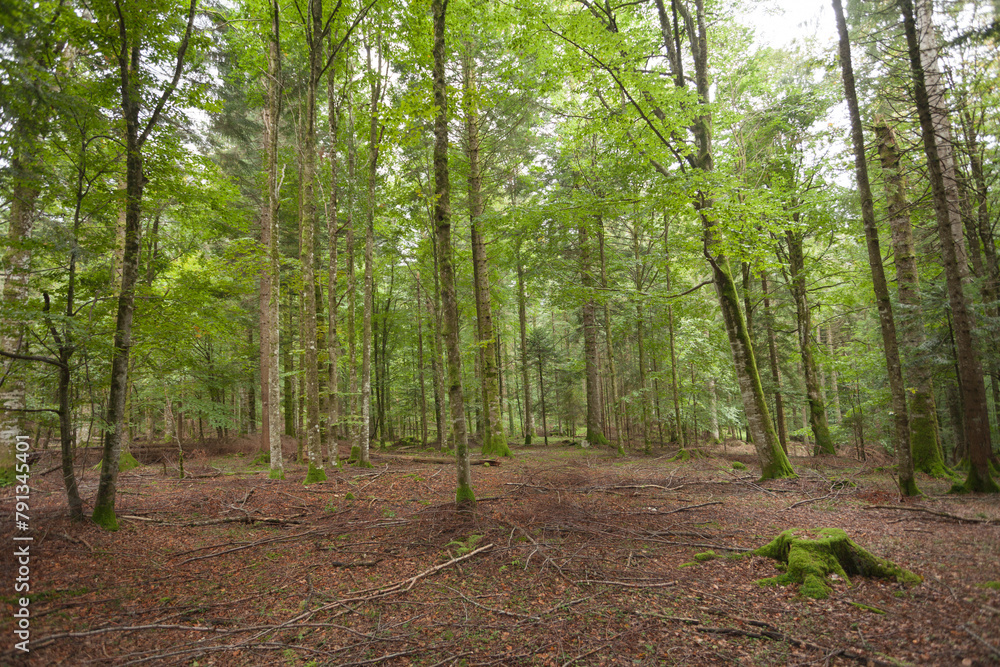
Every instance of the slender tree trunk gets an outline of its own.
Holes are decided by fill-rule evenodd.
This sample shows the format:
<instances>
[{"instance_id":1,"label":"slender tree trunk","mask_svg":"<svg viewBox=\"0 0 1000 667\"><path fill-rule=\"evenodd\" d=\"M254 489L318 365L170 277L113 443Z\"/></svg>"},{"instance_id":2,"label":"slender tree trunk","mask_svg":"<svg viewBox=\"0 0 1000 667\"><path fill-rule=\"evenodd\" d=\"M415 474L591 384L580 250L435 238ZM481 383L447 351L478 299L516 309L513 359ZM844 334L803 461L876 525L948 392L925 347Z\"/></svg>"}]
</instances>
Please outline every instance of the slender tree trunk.
<instances>
[{"instance_id":1,"label":"slender tree trunk","mask_svg":"<svg viewBox=\"0 0 1000 667\"><path fill-rule=\"evenodd\" d=\"M789 286L796 308L799 347L802 359L809 415L809 424L813 433L815 446L814 455L825 454L836 455L836 450L829 431L825 403L822 397L815 343L812 337L811 315L806 288L806 280L802 233L797 231L786 230L785 237L787 243L790 275ZM793 213L793 221L798 224L798 213Z\"/></svg>"},{"instance_id":2,"label":"slender tree trunk","mask_svg":"<svg viewBox=\"0 0 1000 667\"><path fill-rule=\"evenodd\" d=\"M884 273L865 154L865 146L856 92L849 38L841 0L832 0L839 34L840 61L844 86L851 122L851 133L855 159L855 169L865 231L866 242L881 330L893 411L893 442L897 456L899 490L904 495L914 495L918 493L913 473L913 464L909 441L909 423L894 321L888 289Z\"/></svg>"},{"instance_id":3,"label":"slender tree trunk","mask_svg":"<svg viewBox=\"0 0 1000 667\"><path fill-rule=\"evenodd\" d=\"M623 437L622 415L618 403L617 372L613 342L610 309L606 299L603 306L606 354L608 361L608 401L607 406L611 415L611 420L614 424L615 438L618 456L625 456ZM601 275L601 287L607 289L608 285L605 249L605 239L603 217L598 216L598 239Z\"/></svg>"},{"instance_id":4,"label":"slender tree trunk","mask_svg":"<svg viewBox=\"0 0 1000 667\"><path fill-rule=\"evenodd\" d=\"M883 118L877 118L875 128L878 141L878 150L884 177L889 222L891 231L900 306L899 327L904 353L904 378L906 382L910 423L910 440L914 469L936 476L946 475L939 439L931 361L921 352L925 346L926 338L921 313L922 307L916 253L897 144L892 130Z\"/></svg>"},{"instance_id":5,"label":"slender tree trunk","mask_svg":"<svg viewBox=\"0 0 1000 667\"><path fill-rule=\"evenodd\" d=\"M416 295L418 359L417 363L418 381L420 389L420 431L421 445L426 448L428 435L426 390L425 383L425 365L422 322L423 318L423 296L421 291L420 277L418 273L416 277Z\"/></svg>"},{"instance_id":6,"label":"slender tree trunk","mask_svg":"<svg viewBox=\"0 0 1000 667\"><path fill-rule=\"evenodd\" d=\"M524 433L524 444L527 446L531 444L534 431L532 408L532 401L529 376L529 365L527 345L526 300L525 288L524 269L520 253L520 245L516 253L516 268L518 291L518 306L521 366L524 407L523 429Z\"/></svg>"},{"instance_id":7,"label":"slender tree trunk","mask_svg":"<svg viewBox=\"0 0 1000 667\"><path fill-rule=\"evenodd\" d=\"M733 356L735 369L750 433L756 450L763 478L791 477L795 474L778 441L768 409L744 316L740 307L738 292L728 258L722 252L718 236L719 232L712 208L714 203L708 192L698 192L693 203L703 223L704 255L712 268L714 281ZM696 89L703 108L691 125L696 148L692 163L697 170L708 173L714 170L712 153L711 112L707 111L709 100L708 47L703 0L695 0L696 15L692 18L687 9L679 2L675 5L684 16L694 62ZM670 26L663 26L665 34Z\"/></svg>"},{"instance_id":8,"label":"slender tree trunk","mask_svg":"<svg viewBox=\"0 0 1000 667\"><path fill-rule=\"evenodd\" d=\"M769 296L769 283L766 273L761 273L761 285L765 317L765 328L767 336L770 368L772 376L776 426L780 444L783 450L787 453L788 447L787 429L783 398L781 390L781 377L777 354L777 347L773 321L773 313Z\"/></svg>"},{"instance_id":9,"label":"slender tree trunk","mask_svg":"<svg viewBox=\"0 0 1000 667\"><path fill-rule=\"evenodd\" d=\"M110 374L110 385L103 446L101 474L92 519L106 530L117 530L118 525L115 513L116 489L122 440L127 435L128 425L125 420L129 380L128 376L134 308L134 289L138 276L140 252L140 223L142 198L146 177L143 171L142 148L150 132L158 121L163 108L178 84L193 25L197 0L192 0L188 13L186 30L177 52L177 60L172 81L161 93L151 115L143 128L139 119L142 102L142 91L138 76L143 48L135 27L129 25L124 14L119 13L119 34L117 59L121 96L121 108L126 127L126 218L122 281L118 304Z\"/></svg>"},{"instance_id":10,"label":"slender tree trunk","mask_svg":"<svg viewBox=\"0 0 1000 667\"><path fill-rule=\"evenodd\" d=\"M371 67L371 52L368 48L368 68L371 81L368 175L364 261L362 358L361 417L361 434L357 459L360 466L371 467L370 457L371 423L371 397L372 393L371 370L372 322L374 281L373 274L375 196L379 153L380 133L378 113L382 90L381 85L381 44L379 44L379 73L377 77Z\"/></svg>"},{"instance_id":11,"label":"slender tree trunk","mask_svg":"<svg viewBox=\"0 0 1000 667\"><path fill-rule=\"evenodd\" d=\"M604 447L610 444L604 435L601 426L601 398L598 371L597 327L595 312L596 308L593 297L595 282L592 270L591 253L588 230L585 222L581 222L578 231L579 236L581 281L586 293L582 309L582 320L584 340L586 403L586 440L594 447Z\"/></svg>"},{"instance_id":12,"label":"slender tree trunk","mask_svg":"<svg viewBox=\"0 0 1000 667\"><path fill-rule=\"evenodd\" d=\"M262 416L262 449L269 452L269 478L284 479L284 470L280 430L280 404L278 363L279 347L279 272L277 239L278 223L277 211L279 203L277 157L279 131L281 78L280 45L280 7L277 0L269 2L270 28L268 45L267 97L263 120L264 168L266 181L261 213L261 242L266 264L261 272L259 302L260 380Z\"/></svg>"},{"instance_id":13,"label":"slender tree trunk","mask_svg":"<svg viewBox=\"0 0 1000 667\"><path fill-rule=\"evenodd\" d=\"M467 157L469 161L468 195L478 336L478 347L481 358L481 375L483 403L482 409L484 433L482 455L509 457L513 456L508 444L501 417L499 382L499 371L496 359L496 346L489 280L489 265L481 227L481 217L484 211L482 188L482 179L479 162L480 150L478 95L474 57L471 44L465 43L466 56L463 60L463 104L465 115Z\"/></svg>"},{"instance_id":14,"label":"slender tree trunk","mask_svg":"<svg viewBox=\"0 0 1000 667\"><path fill-rule=\"evenodd\" d=\"M29 242L36 214L36 205L40 190L40 163L36 156L32 133L28 130L26 121L21 121L15 131L15 154L11 162L12 184L12 196L9 227L3 259L3 318L0 322L0 350L10 354L25 354L27 343L24 339L25 327L20 318L12 315L26 302L31 254ZM0 387L0 467L5 471L13 471L15 467L15 445L17 436L24 435L25 422L23 410L27 407L25 374L12 370L13 359L4 357L2 367L3 382Z\"/></svg>"},{"instance_id":15,"label":"slender tree trunk","mask_svg":"<svg viewBox=\"0 0 1000 667\"><path fill-rule=\"evenodd\" d=\"M842 420L842 414L839 391L838 378L838 372L836 366L836 348L832 322L828 322L827 331L827 343L831 360L831 391L833 400L835 423L840 424Z\"/></svg>"},{"instance_id":16,"label":"slender tree trunk","mask_svg":"<svg viewBox=\"0 0 1000 667\"><path fill-rule=\"evenodd\" d=\"M339 182L340 163L338 149L340 114L340 101L336 96L336 70L331 65L328 70L327 85L328 117L330 140L329 162L331 179L327 217L327 230L329 246L329 259L327 293L328 298L327 347L328 362L327 445L327 456L332 465L339 465L340 388L339 363L341 348L338 327L339 300L338 296L340 215L339 204L340 187ZM336 34L331 32L329 48L332 57L335 48ZM350 95L349 82L345 82L344 95Z\"/></svg>"},{"instance_id":17,"label":"slender tree trunk","mask_svg":"<svg viewBox=\"0 0 1000 667\"><path fill-rule=\"evenodd\" d=\"M451 238L451 215L448 161L448 107L445 74L445 36L447 0L432 0L431 5L434 24L433 55L433 91L436 110L434 130L435 139L434 150L435 193L434 216L443 306L444 341L448 358L448 377L453 433L456 449L457 477L456 503L460 510L471 510L475 505L469 461L465 408L462 384L462 367L459 343L459 318Z\"/></svg>"},{"instance_id":18,"label":"slender tree trunk","mask_svg":"<svg viewBox=\"0 0 1000 667\"><path fill-rule=\"evenodd\" d=\"M302 194L300 263L303 283L303 303L301 317L302 341L304 352L305 418L304 431L309 466L305 484L326 480L320 437L320 403L317 335L316 263L315 240L318 218L315 189L317 156L316 149L317 96L324 51L324 42L321 36L323 29L322 0L310 0L307 33L309 63L302 154L303 164L301 190Z\"/></svg>"},{"instance_id":19,"label":"slender tree trunk","mask_svg":"<svg viewBox=\"0 0 1000 667\"><path fill-rule=\"evenodd\" d=\"M945 159L938 147L951 143L946 140L938 141L939 131L934 119L935 109L933 98L928 90L921 46L917 36L912 0L900 0L904 21L917 108L933 195L944 269L955 334L958 370L962 395L964 428L969 447L970 471L963 489L972 492L1000 492L1000 486L992 479L989 468L989 459L992 453L991 435L980 354L975 336L975 316L968 306L964 284L967 275L959 245L954 235L953 207L947 183L948 149L944 150Z\"/></svg>"}]
</instances>

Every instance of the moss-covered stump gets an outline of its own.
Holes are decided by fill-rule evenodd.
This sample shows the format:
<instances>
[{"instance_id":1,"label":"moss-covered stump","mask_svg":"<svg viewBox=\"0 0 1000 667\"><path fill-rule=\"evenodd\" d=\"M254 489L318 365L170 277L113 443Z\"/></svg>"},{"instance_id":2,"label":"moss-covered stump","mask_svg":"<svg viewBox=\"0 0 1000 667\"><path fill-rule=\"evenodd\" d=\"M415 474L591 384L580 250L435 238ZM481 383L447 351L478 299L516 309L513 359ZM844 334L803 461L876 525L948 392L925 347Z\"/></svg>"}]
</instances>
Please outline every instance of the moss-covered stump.
<instances>
[{"instance_id":1,"label":"moss-covered stump","mask_svg":"<svg viewBox=\"0 0 1000 667\"><path fill-rule=\"evenodd\" d=\"M922 582L922 577L868 552L850 540L843 530L835 528L810 530L796 529L784 531L770 543L749 553L774 559L787 565L784 574L774 578L762 580L760 584L800 584L800 591L803 596L818 599L827 599L831 589L827 582L827 577L836 573L850 587L850 577L855 575L896 580L901 583L916 584Z\"/></svg>"}]
</instances>

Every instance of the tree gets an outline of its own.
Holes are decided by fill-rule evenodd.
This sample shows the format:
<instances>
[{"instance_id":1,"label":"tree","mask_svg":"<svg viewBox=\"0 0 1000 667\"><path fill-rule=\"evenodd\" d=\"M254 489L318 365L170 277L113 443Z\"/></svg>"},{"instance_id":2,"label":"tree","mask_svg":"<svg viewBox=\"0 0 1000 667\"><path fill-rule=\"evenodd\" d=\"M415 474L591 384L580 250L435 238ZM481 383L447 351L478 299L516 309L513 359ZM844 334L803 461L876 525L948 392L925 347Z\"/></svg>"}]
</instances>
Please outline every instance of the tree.
<instances>
[{"instance_id":1,"label":"tree","mask_svg":"<svg viewBox=\"0 0 1000 667\"><path fill-rule=\"evenodd\" d=\"M125 239L121 288L119 297L103 445L101 474L93 516L94 522L108 530L117 530L118 524L114 513L119 459L123 434L127 427L125 420L130 352L140 249L140 222L143 192L147 179L143 171L143 147L160 118L166 103L174 93L180 81L193 30L197 0L192 0L188 9L185 27L176 50L176 58L171 80L157 97L148 118L141 120L146 83L140 75L143 54L148 42L152 40L154 27L159 27L160 12L173 10L172 3L166 6L139 8L124 4L122 0L114 0L112 6L104 8L113 18L103 28L116 31L116 35L107 34L104 44L114 54L120 84L122 116L125 124L126 152L126 184Z\"/></svg>"},{"instance_id":2,"label":"tree","mask_svg":"<svg viewBox=\"0 0 1000 667\"><path fill-rule=\"evenodd\" d=\"M434 218L443 312L443 337L447 353L448 391L451 409L452 429L456 452L457 478L456 503L460 509L471 510L475 505L469 461L464 397L462 387L462 365L459 344L459 321L451 233L451 214L448 160L448 107L445 74L445 36L447 0L432 0L433 28L433 93L436 110L434 126L434 155L433 159L435 188Z\"/></svg>"},{"instance_id":3,"label":"tree","mask_svg":"<svg viewBox=\"0 0 1000 667\"><path fill-rule=\"evenodd\" d=\"M904 495L916 495L918 491L913 475L913 464L910 450L909 423L895 327L888 289L884 273L865 154L865 146L856 92L849 37L843 10L840 0L832 0L839 34L839 54L844 87L851 123L851 136L855 159L855 175L858 187L868 255L877 305L892 402L894 430L893 443L896 451L899 491Z\"/></svg>"},{"instance_id":4,"label":"tree","mask_svg":"<svg viewBox=\"0 0 1000 667\"><path fill-rule=\"evenodd\" d=\"M1000 492L1000 488L990 475L989 460L992 453L991 437L980 353L975 336L975 315L969 307L965 291L962 254L955 236L948 191L945 179L946 164L942 164L939 141L927 84L921 44L918 37L912 0L899 0L902 11L915 99L934 202L934 209L941 249L958 359L957 363L963 407L963 425L969 448L970 468L968 477L962 488L970 492Z\"/></svg>"}]
</instances>

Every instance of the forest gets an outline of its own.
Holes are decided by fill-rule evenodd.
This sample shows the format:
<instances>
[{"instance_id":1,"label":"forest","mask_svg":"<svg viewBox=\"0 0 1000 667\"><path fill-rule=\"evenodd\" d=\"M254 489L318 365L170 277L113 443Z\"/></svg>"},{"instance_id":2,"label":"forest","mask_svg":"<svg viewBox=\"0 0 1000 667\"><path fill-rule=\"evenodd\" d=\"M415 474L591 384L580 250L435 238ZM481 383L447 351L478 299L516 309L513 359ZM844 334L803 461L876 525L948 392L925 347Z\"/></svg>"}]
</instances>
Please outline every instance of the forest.
<instances>
[{"instance_id":1,"label":"forest","mask_svg":"<svg viewBox=\"0 0 1000 667\"><path fill-rule=\"evenodd\" d=\"M359 647L328 652L324 642L294 645L281 629L317 634L319 611L377 604L486 553L518 571L541 567L551 592L596 583L629 597L673 584L595 573L571 559L569 542L586 534L590 558L631 568L666 535L759 559L732 566L710 550L684 566L764 569L764 543L822 504L872 538L916 501L978 551L961 565L970 594L998 615L996 563L1000 416L1000 261L997 254L1000 3L981 0L830 0L837 30L767 47L746 19L767 0L43 0L0 5L0 440L0 500L56 522L63 546L99 560L140 530L155 553L195 553L214 540L242 544L231 531L310 529L285 577L310 582L298 615L238 641L226 635L170 653L143 632L108 664L184 664L215 651L232 664L256 664L262 651L283 650L289 663L356 664L489 653L495 665L522 660L499 633L483 645L383 623L368 616ZM845 649L839 628L817 645L731 609L726 633L680 605L657 620L747 645L759 641L863 665L1000 659L996 629L984 636L980 615L956 625L964 645L925 653L905 642L873 649L864 636ZM416 529L447 541L445 561L393 586L321 592L307 563L353 530L360 544L393 543ZM456 592L467 613L500 615L511 634L526 628L537 664L602 664L601 652L635 638L611 621L605 637L539 658L554 632L540 616L589 627L580 591L544 612L438 584L423 596ZM635 514L712 513L698 533L645 530ZM79 635L100 662L99 631L50 619L50 652ZM742 648L696 656L692 665L743 660ZM910 571L896 569L897 604L912 604ZM344 568L410 562L367 553ZM754 539L725 542L742 520ZM71 591L70 572L45 574ZM113 596L135 601L148 593L119 589ZM906 555L903 540L880 554ZM728 505L754 493L751 509ZM635 658L671 662L653 650ZM668 496L689 503L652 507ZM830 531L818 518L799 525Z\"/></svg>"}]
</instances>

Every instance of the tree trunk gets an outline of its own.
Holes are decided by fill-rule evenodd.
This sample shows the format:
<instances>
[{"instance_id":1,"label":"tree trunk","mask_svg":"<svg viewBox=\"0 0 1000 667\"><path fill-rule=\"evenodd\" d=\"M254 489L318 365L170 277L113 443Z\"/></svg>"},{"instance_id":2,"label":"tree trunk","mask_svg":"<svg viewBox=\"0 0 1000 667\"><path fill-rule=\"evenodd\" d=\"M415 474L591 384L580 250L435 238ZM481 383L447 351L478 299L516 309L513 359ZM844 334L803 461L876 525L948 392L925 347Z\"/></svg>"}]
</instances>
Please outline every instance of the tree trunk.
<instances>
[{"instance_id":1,"label":"tree trunk","mask_svg":"<svg viewBox=\"0 0 1000 667\"><path fill-rule=\"evenodd\" d=\"M809 423L814 436L815 447L814 455L825 454L836 455L836 450L829 432L825 403L822 398L815 344L812 337L811 315L806 288L806 280L802 232L786 230L785 237L787 243L790 275L789 287L796 307L799 346L802 359L809 414ZM793 213L793 221L799 223L798 213Z\"/></svg>"},{"instance_id":2,"label":"tree trunk","mask_svg":"<svg viewBox=\"0 0 1000 667\"><path fill-rule=\"evenodd\" d=\"M139 119L142 97L139 68L143 47L134 27L128 25L124 14L118 13L119 42L116 46L121 96L121 108L126 127L126 218L122 281L118 304L110 374L110 387L104 431L101 474L92 519L106 530L117 530L118 524L115 514L116 487L122 441L128 429L125 419L128 388L128 376L134 308L134 289L138 276L140 252L140 221L142 197L146 179L143 169L142 148L149 134L158 121L163 108L178 84L194 21L197 0L192 0L188 13L186 30L177 51L177 60L172 81L161 93L151 115L143 128Z\"/></svg>"},{"instance_id":3,"label":"tree trunk","mask_svg":"<svg viewBox=\"0 0 1000 667\"><path fill-rule=\"evenodd\" d=\"M967 274L964 268L961 250L953 234L954 225L952 217L953 207L946 181L947 159L943 160L939 149L938 130L934 118L935 110L928 90L922 57L922 46L918 41L912 0L901 0L917 109L933 196L944 269L955 334L958 369L964 410L963 419L971 465L964 489L971 492L1000 492L1000 488L990 475L989 460L992 453L991 436L980 354L975 336L975 317L968 304L963 285ZM951 142L941 141L942 146Z\"/></svg>"},{"instance_id":4,"label":"tree trunk","mask_svg":"<svg viewBox=\"0 0 1000 667\"><path fill-rule=\"evenodd\" d=\"M261 212L261 243L266 263L261 272L259 302L260 380L262 418L262 450L269 452L269 478L284 479L284 471L280 430L280 405L278 360L279 350L279 271L277 238L278 224L277 212L279 201L277 163L280 109L281 74L280 51L280 6L276 0L269 3L271 27L268 43L267 99L263 119L264 167L266 183Z\"/></svg>"},{"instance_id":5,"label":"tree trunk","mask_svg":"<svg viewBox=\"0 0 1000 667\"><path fill-rule=\"evenodd\" d=\"M782 449L787 453L788 447L787 429L783 398L781 390L781 377L777 354L777 348L771 304L769 296L769 285L766 273L761 272L761 285L765 317L765 328L767 336L770 368L772 379L775 410L775 418L779 440Z\"/></svg>"},{"instance_id":6,"label":"tree trunk","mask_svg":"<svg viewBox=\"0 0 1000 667\"><path fill-rule=\"evenodd\" d=\"M380 76L376 76L371 66L371 51L369 46L367 51L369 76L371 80L368 175L364 261L362 357L361 416L361 432L357 459L360 466L371 467L370 457L371 423L371 399L372 393L371 370L372 321L374 279L373 275L374 265L374 239L375 193L377 177L377 166L379 154L380 132L378 114L382 90ZM379 50L379 72L381 72L381 50Z\"/></svg>"},{"instance_id":7,"label":"tree trunk","mask_svg":"<svg viewBox=\"0 0 1000 667\"><path fill-rule=\"evenodd\" d=\"M324 48L321 34L323 29L322 0L310 0L308 6L307 28L308 60L306 102L302 154L303 165L301 189L302 194L300 263L303 283L303 303L301 317L302 341L304 352L305 416L304 432L309 466L305 484L326 480L320 434L320 411L317 336L316 261L315 238L318 221L315 187L316 175L316 106Z\"/></svg>"},{"instance_id":8,"label":"tree trunk","mask_svg":"<svg viewBox=\"0 0 1000 667\"><path fill-rule=\"evenodd\" d=\"M518 307L522 381L524 405L523 409L524 417L523 421L524 443L527 446L531 444L534 430L532 410L532 401L529 376L529 366L527 346L526 303L524 272L520 251L520 244L516 252L516 268L518 291Z\"/></svg>"},{"instance_id":9,"label":"tree trunk","mask_svg":"<svg viewBox=\"0 0 1000 667\"><path fill-rule=\"evenodd\" d=\"M578 228L580 251L580 261L581 281L585 291L585 299L582 309L582 319L584 342L586 401L586 440L594 447L604 447L610 444L604 435L601 426L601 399L598 371L597 329L593 296L595 284L591 263L591 253L588 230L584 221Z\"/></svg>"},{"instance_id":10,"label":"tree trunk","mask_svg":"<svg viewBox=\"0 0 1000 667\"><path fill-rule=\"evenodd\" d=\"M434 24L433 55L433 91L436 110L434 129L434 155L435 193L434 216L443 307L444 340L448 358L448 379L453 433L456 449L457 478L456 503L460 510L471 510L475 505L475 496L473 492L469 459L464 398L463 394L461 352L459 346L459 318L451 238L451 215L448 161L448 109L445 73L445 46L446 0L432 0L431 5Z\"/></svg>"},{"instance_id":11,"label":"tree trunk","mask_svg":"<svg viewBox=\"0 0 1000 667\"><path fill-rule=\"evenodd\" d=\"M876 129L878 151L884 176L888 214L894 253L900 308L899 325L904 354L904 378L907 384L908 407L910 420L910 440L914 469L939 477L946 474L939 439L931 361L922 353L926 339L921 313L923 306L920 291L916 253L898 150L894 134L883 118L876 118Z\"/></svg>"},{"instance_id":12,"label":"tree trunk","mask_svg":"<svg viewBox=\"0 0 1000 667\"><path fill-rule=\"evenodd\" d=\"M865 154L865 144L858 105L848 32L840 0L832 0L838 28L841 71L851 122L851 132L855 161L855 169L874 291L879 317L892 404L894 429L893 442L897 457L899 491L904 495L914 495L918 493L913 473L913 465L909 441L909 423L894 320L883 265Z\"/></svg>"},{"instance_id":13,"label":"tree trunk","mask_svg":"<svg viewBox=\"0 0 1000 667\"><path fill-rule=\"evenodd\" d=\"M418 273L416 277L417 342L418 346L417 372L420 391L420 437L422 446L426 448L428 435L426 390L424 373L425 365L423 339L423 297L421 291L420 277Z\"/></svg>"},{"instance_id":14,"label":"tree trunk","mask_svg":"<svg viewBox=\"0 0 1000 667\"><path fill-rule=\"evenodd\" d=\"M618 403L617 375L611 326L610 309L606 300L603 306L606 354L608 361L608 400L611 416L610 421L614 423L614 438L617 445L617 452L619 456L625 456L623 437L622 416ZM598 216L598 239L601 273L601 287L607 290L608 286L605 250L605 239L603 217Z\"/></svg>"},{"instance_id":15,"label":"tree trunk","mask_svg":"<svg viewBox=\"0 0 1000 667\"><path fill-rule=\"evenodd\" d=\"M4 275L3 292L4 317L0 324L0 350L12 354L25 353L26 342L24 338L25 326L19 317L12 316L27 300L31 251L28 243L36 215L36 204L40 191L40 163L34 153L33 138L25 127L27 121L21 121L15 132L15 153L11 162L12 180L12 196L9 228L3 260ZM5 357L2 366L3 382L0 389L0 469L13 471L16 463L15 454L16 437L23 434L25 423L23 410L27 407L25 374L11 370L14 359Z\"/></svg>"},{"instance_id":16,"label":"tree trunk","mask_svg":"<svg viewBox=\"0 0 1000 667\"><path fill-rule=\"evenodd\" d=\"M827 332L827 343L831 360L831 391L833 399L835 422L838 425L842 420L842 412L840 402L838 379L838 372L836 366L836 349L834 337L832 321L828 321Z\"/></svg>"},{"instance_id":17,"label":"tree trunk","mask_svg":"<svg viewBox=\"0 0 1000 667\"><path fill-rule=\"evenodd\" d=\"M339 465L339 449L338 440L340 421L340 380L338 367L341 349L338 328L339 235L341 231L339 216L339 172L340 164L338 150L340 115L340 101L336 96L336 70L331 65L328 70L327 86L328 118L331 147L329 153L330 179L329 207L327 213L327 230L329 246L329 259L327 293L328 300L327 345L328 364L327 443L327 457L332 465ZM336 34L331 32L329 47L331 59L336 48L335 42ZM349 81L345 81L344 95L350 95Z\"/></svg>"},{"instance_id":18,"label":"tree trunk","mask_svg":"<svg viewBox=\"0 0 1000 667\"><path fill-rule=\"evenodd\" d=\"M480 227L484 207L479 159L480 149L478 98L475 67L471 44L465 43L466 56L463 60L463 99L467 144L467 155L469 162L468 195L478 336L478 347L481 358L481 375L483 402L482 410L484 431L482 451L483 456L513 457L501 419L499 381L489 279L489 267L485 244Z\"/></svg>"},{"instance_id":19,"label":"tree trunk","mask_svg":"<svg viewBox=\"0 0 1000 667\"><path fill-rule=\"evenodd\" d=\"M694 206L702 222L703 230L704 256L712 268L714 281L733 356L735 369L750 433L755 446L763 478L777 478L794 476L794 472L777 439L767 406L755 358L728 258L722 253L718 236L719 231L712 209L714 201L706 191L696 193ZM714 171L711 135L711 112L707 110L710 98L709 89L707 33L703 0L695 0L696 15L692 18L687 8L679 2L674 6L684 15L694 63L696 88L702 108L691 125L696 151L691 157L692 166L697 170L708 173ZM665 36L671 29L669 25L662 25ZM661 24L666 14L661 11Z\"/></svg>"}]
</instances>

